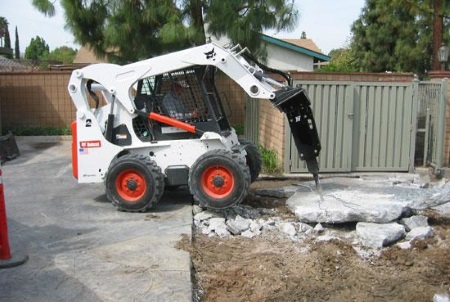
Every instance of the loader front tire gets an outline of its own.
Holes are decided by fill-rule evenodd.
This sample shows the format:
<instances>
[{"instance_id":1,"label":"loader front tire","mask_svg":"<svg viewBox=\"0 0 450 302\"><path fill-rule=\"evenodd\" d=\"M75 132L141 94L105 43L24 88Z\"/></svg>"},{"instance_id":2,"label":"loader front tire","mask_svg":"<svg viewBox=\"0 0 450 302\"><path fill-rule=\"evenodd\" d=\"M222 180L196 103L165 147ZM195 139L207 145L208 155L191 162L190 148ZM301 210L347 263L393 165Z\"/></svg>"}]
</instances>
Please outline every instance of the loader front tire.
<instances>
[{"instance_id":1,"label":"loader front tire","mask_svg":"<svg viewBox=\"0 0 450 302\"><path fill-rule=\"evenodd\" d=\"M116 206L118 210L133 212L144 212L158 202L162 195L164 190L164 176L156 163L145 156L137 154L128 154L114 160L111 164L106 179L106 194L108 199Z\"/></svg>"},{"instance_id":2,"label":"loader front tire","mask_svg":"<svg viewBox=\"0 0 450 302\"><path fill-rule=\"evenodd\" d=\"M215 149L207 152L198 158L191 168L189 174L189 189L195 200L202 206L216 210L226 209L241 202L247 196L250 183L250 172L245 160L238 155L227 150L219 149Z\"/></svg>"}]
</instances>

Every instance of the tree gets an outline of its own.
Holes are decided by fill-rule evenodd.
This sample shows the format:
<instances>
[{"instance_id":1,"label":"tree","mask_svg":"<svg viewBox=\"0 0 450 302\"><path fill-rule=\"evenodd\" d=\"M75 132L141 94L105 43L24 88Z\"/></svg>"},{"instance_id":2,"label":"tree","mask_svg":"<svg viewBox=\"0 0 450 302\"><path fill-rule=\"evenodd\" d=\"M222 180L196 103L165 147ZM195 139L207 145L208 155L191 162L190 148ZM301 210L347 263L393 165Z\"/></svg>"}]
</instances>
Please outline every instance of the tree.
<instances>
[{"instance_id":1,"label":"tree","mask_svg":"<svg viewBox=\"0 0 450 302\"><path fill-rule=\"evenodd\" d=\"M15 59L20 59L20 52L19 39L17 25L15 28L15 50L14 48Z\"/></svg>"},{"instance_id":2,"label":"tree","mask_svg":"<svg viewBox=\"0 0 450 302\"><path fill-rule=\"evenodd\" d=\"M0 47L5 47L5 42L6 44L5 38L6 34L8 31L8 22L5 17L0 17Z\"/></svg>"},{"instance_id":3,"label":"tree","mask_svg":"<svg viewBox=\"0 0 450 302\"><path fill-rule=\"evenodd\" d=\"M430 0L367 0L361 15L352 25L353 39L351 47L353 51L357 65L361 66L362 71L375 72L395 71L400 72L413 72L421 75L431 68L433 11ZM448 40L448 33L445 33L444 40ZM448 12L448 4L444 9Z\"/></svg>"},{"instance_id":4,"label":"tree","mask_svg":"<svg viewBox=\"0 0 450 302\"><path fill-rule=\"evenodd\" d=\"M69 64L74 62L73 61L77 52L77 50L71 48L66 46L62 46L55 49L48 55L48 59L49 59L61 62L65 64Z\"/></svg>"},{"instance_id":5,"label":"tree","mask_svg":"<svg viewBox=\"0 0 450 302\"><path fill-rule=\"evenodd\" d=\"M328 65L323 66L316 71L340 72L355 72L359 70L359 69L355 60L355 56L354 51L349 47L344 48L334 49L330 51L329 55L331 58Z\"/></svg>"},{"instance_id":6,"label":"tree","mask_svg":"<svg viewBox=\"0 0 450 302\"><path fill-rule=\"evenodd\" d=\"M11 51L11 52L5 55L7 58L12 59L13 57L12 52L11 43L9 31L7 28L5 35L5 45L4 43L5 48L10 49Z\"/></svg>"},{"instance_id":7,"label":"tree","mask_svg":"<svg viewBox=\"0 0 450 302\"><path fill-rule=\"evenodd\" d=\"M0 47L3 47L7 50L2 53L5 57L12 59L12 53L10 36L8 26L8 22L4 17L0 17Z\"/></svg>"},{"instance_id":8,"label":"tree","mask_svg":"<svg viewBox=\"0 0 450 302\"><path fill-rule=\"evenodd\" d=\"M167 52L205 43L207 37L204 28L207 23L209 32L216 37L227 35L233 43L239 43L253 51L264 53L259 33L267 29L286 30L292 29L296 22L298 14L293 4L294 0L267 0L263 1L255 0L142 0L130 0L126 1L116 0L105 1L101 0L82 1L78 0L60 0L67 19L67 26L73 33L77 42L84 46L88 46L99 56L107 56L110 60L118 62L134 61ZM49 0L33 0L33 5L40 11L49 15L54 14L53 2Z\"/></svg>"},{"instance_id":9,"label":"tree","mask_svg":"<svg viewBox=\"0 0 450 302\"><path fill-rule=\"evenodd\" d=\"M48 44L46 44L45 40L38 36L35 37L37 38L32 38L30 43L28 47L25 50L25 59L34 60L43 60L48 58L49 52L49 48Z\"/></svg>"}]
</instances>

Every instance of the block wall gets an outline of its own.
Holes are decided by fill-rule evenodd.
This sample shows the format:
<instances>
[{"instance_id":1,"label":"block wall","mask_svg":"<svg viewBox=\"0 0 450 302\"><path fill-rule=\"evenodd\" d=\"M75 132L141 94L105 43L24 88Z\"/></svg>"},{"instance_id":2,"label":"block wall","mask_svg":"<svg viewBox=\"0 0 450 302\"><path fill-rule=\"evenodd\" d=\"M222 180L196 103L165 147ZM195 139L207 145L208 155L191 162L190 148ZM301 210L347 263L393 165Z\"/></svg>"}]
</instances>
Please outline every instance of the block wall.
<instances>
[{"instance_id":1,"label":"block wall","mask_svg":"<svg viewBox=\"0 0 450 302\"><path fill-rule=\"evenodd\" d=\"M19 126L38 126L61 127L69 127L75 116L75 108L71 100L67 90L67 86L71 73L62 71L45 72L0 73L0 94L1 120L3 128Z\"/></svg>"}]
</instances>

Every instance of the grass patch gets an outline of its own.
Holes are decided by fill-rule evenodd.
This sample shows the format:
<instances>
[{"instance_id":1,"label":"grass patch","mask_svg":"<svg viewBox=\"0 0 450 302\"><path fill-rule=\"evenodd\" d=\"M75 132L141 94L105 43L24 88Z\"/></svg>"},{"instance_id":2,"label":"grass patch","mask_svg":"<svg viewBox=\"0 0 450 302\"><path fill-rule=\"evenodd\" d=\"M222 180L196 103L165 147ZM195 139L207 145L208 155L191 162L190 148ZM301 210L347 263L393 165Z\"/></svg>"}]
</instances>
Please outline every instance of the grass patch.
<instances>
[{"instance_id":1,"label":"grass patch","mask_svg":"<svg viewBox=\"0 0 450 302\"><path fill-rule=\"evenodd\" d=\"M232 125L232 126L235 130L237 135L244 135L244 125L240 124L236 125Z\"/></svg>"},{"instance_id":2,"label":"grass patch","mask_svg":"<svg viewBox=\"0 0 450 302\"><path fill-rule=\"evenodd\" d=\"M261 154L262 162L262 169L263 173L268 174L279 174L283 171L282 170L279 164L277 153L275 150L269 149L264 148L262 145L259 145L259 150Z\"/></svg>"},{"instance_id":3,"label":"grass patch","mask_svg":"<svg viewBox=\"0 0 450 302\"><path fill-rule=\"evenodd\" d=\"M70 127L56 127L36 126L19 126L15 127L11 127L3 129L3 136L10 132L16 136L46 136L67 135L71 135L71 131Z\"/></svg>"}]
</instances>

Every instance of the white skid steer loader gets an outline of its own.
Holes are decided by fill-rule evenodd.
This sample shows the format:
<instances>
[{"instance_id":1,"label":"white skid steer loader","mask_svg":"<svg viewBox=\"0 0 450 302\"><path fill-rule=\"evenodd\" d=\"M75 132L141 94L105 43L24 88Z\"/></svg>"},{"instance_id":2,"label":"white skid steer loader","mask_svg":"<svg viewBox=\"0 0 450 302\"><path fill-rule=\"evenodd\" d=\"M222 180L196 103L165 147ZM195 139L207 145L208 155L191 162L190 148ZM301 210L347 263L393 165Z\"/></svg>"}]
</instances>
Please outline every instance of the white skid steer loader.
<instances>
[{"instance_id":1,"label":"white skid steer loader","mask_svg":"<svg viewBox=\"0 0 450 302\"><path fill-rule=\"evenodd\" d=\"M248 142L239 140L234 129L230 125L214 81L215 71L220 70L240 85L250 97L268 100L281 111L286 113L301 158L307 162L308 169L317 179L318 167L316 158L321 148L309 100L302 88L293 88L289 75L279 72L288 82L287 86L267 76L264 71L276 72L259 63L244 49L239 46L227 49L214 44L200 46L121 66L113 64L95 64L73 71L68 87L70 95L77 109L76 118L72 125L72 163L74 177L81 183L105 182L107 198L121 211L145 211L159 201L165 188L187 185L195 200L201 205L213 209L224 209L239 203L246 197L251 182L257 178L261 168L261 157L256 147Z\"/></svg>"}]
</instances>

